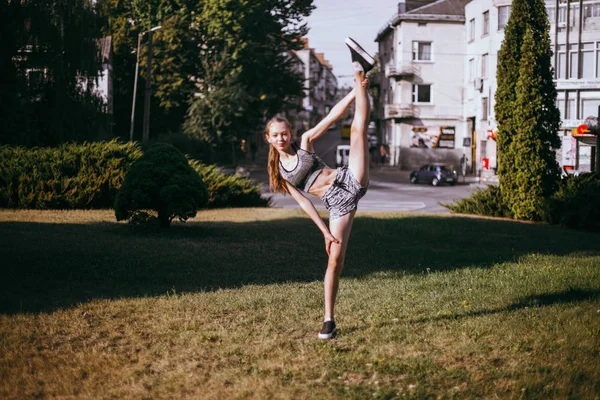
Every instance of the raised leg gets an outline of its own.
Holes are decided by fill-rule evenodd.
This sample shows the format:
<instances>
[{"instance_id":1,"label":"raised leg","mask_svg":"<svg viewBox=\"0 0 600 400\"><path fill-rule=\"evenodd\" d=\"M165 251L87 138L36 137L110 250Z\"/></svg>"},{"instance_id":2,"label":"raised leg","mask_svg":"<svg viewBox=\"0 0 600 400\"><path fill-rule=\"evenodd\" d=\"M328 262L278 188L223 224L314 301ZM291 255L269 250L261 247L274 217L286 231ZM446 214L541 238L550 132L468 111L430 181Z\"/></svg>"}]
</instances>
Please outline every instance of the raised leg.
<instances>
[{"instance_id":1,"label":"raised leg","mask_svg":"<svg viewBox=\"0 0 600 400\"><path fill-rule=\"evenodd\" d=\"M332 243L327 268L324 281L325 320L334 319L334 310L338 289L340 276L344 265L345 255L355 213L354 211L330 222L329 229L333 236L341 240L341 244Z\"/></svg>"},{"instance_id":2,"label":"raised leg","mask_svg":"<svg viewBox=\"0 0 600 400\"><path fill-rule=\"evenodd\" d=\"M367 129L369 121L369 105L368 101L367 88L360 85L364 79L365 75L363 71L356 71L354 78L356 96L354 117L352 123L351 130L349 160L348 165L357 181L363 186L367 186L369 179L369 149L367 137Z\"/></svg>"}]
</instances>

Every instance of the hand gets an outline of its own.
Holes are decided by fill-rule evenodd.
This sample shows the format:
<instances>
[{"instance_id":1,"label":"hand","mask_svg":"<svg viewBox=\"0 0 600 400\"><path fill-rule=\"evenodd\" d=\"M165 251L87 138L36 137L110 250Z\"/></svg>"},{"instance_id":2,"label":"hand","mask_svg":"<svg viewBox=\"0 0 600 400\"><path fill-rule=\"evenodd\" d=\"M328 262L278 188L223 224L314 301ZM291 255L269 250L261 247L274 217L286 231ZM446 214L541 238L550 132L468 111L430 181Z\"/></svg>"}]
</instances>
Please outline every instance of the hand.
<instances>
[{"instance_id":1,"label":"hand","mask_svg":"<svg viewBox=\"0 0 600 400\"><path fill-rule=\"evenodd\" d=\"M361 83L361 87L366 88L368 87L369 83L369 79L367 78L365 78Z\"/></svg>"},{"instance_id":2,"label":"hand","mask_svg":"<svg viewBox=\"0 0 600 400\"><path fill-rule=\"evenodd\" d=\"M340 241L334 237L331 233L327 232L329 233L324 234L326 251L328 256L330 255L331 243L341 244L341 241Z\"/></svg>"}]
</instances>

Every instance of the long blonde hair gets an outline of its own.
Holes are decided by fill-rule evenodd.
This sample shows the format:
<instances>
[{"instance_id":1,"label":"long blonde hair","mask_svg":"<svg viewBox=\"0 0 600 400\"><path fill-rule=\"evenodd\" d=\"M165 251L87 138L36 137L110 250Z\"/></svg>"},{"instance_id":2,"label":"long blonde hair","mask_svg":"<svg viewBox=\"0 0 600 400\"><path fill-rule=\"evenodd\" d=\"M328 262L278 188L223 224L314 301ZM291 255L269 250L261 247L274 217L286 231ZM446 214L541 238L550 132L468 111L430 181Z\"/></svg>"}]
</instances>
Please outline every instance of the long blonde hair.
<instances>
[{"instance_id":1,"label":"long blonde hair","mask_svg":"<svg viewBox=\"0 0 600 400\"><path fill-rule=\"evenodd\" d=\"M267 166L270 184L270 190L275 193L279 193L288 194L289 192L287 188L286 183L279 171L280 156L278 151L270 144L268 159L268 164ZM268 137L271 125L274 123L284 123L291 132L291 125L287 119L279 117L274 117L268 121L265 128L266 137Z\"/></svg>"}]
</instances>

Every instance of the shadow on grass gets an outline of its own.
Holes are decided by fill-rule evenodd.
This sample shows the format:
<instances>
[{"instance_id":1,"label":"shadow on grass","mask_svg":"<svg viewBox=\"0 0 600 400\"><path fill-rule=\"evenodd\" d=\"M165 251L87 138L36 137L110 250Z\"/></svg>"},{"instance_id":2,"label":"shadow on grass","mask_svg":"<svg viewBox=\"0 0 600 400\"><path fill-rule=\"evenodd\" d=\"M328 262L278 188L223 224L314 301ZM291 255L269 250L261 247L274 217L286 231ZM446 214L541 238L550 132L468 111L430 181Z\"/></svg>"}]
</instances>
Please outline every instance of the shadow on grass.
<instances>
[{"instance_id":1,"label":"shadow on grass","mask_svg":"<svg viewBox=\"0 0 600 400\"><path fill-rule=\"evenodd\" d=\"M65 224L45 224L26 222L0 222L0 246L2 257L2 281L0 285L0 313L37 312L52 310L99 298L123 298L162 295L168 292L193 292L238 287L244 285L321 281L327 261L322 236L308 218L290 218L263 222L238 223L230 222L190 222L173 226L169 231L160 233L131 229L128 225L113 223ZM438 216L407 216L384 218L359 217L355 220L343 276L359 278L383 271L411 274L423 273L428 267L431 271L445 271L469 267L486 268L498 263L509 262L531 253L561 255L573 254L600 255L597 244L600 235L587 235L589 240L572 240L573 232L557 227L508 221Z\"/></svg>"},{"instance_id":2,"label":"shadow on grass","mask_svg":"<svg viewBox=\"0 0 600 400\"><path fill-rule=\"evenodd\" d=\"M510 311L517 311L522 309L539 307L582 302L590 300L595 300L600 298L600 290L590 290L571 289L563 291L538 295L527 296L512 304L507 306L494 309L489 309L477 310L460 314L434 316L408 321L409 324L426 323L440 321L458 320L466 318L490 315ZM391 323L385 322L381 325L392 325Z\"/></svg>"}]
</instances>

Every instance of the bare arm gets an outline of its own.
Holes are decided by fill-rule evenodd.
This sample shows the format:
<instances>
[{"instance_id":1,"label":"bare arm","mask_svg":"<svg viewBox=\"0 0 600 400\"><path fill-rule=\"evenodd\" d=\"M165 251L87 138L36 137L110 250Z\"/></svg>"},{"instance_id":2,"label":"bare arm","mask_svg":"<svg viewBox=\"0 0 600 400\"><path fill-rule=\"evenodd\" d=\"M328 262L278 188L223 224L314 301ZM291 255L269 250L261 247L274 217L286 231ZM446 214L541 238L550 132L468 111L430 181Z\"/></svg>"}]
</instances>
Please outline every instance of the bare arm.
<instances>
[{"instance_id":1,"label":"bare arm","mask_svg":"<svg viewBox=\"0 0 600 400\"><path fill-rule=\"evenodd\" d=\"M327 226L318 213L312 202L307 198L296 188L292 185L286 182L286 185L290 194L297 202L303 210L311 219L323 233L325 240L326 251L329 256L331 243L342 243L334 237L330 232Z\"/></svg>"},{"instance_id":2,"label":"bare arm","mask_svg":"<svg viewBox=\"0 0 600 400\"><path fill-rule=\"evenodd\" d=\"M312 144L315 140L326 132L331 125L341 118L354 100L356 96L354 89L334 106L326 117L322 120L314 127L303 134L301 140L301 148L311 151L313 150Z\"/></svg>"}]
</instances>

